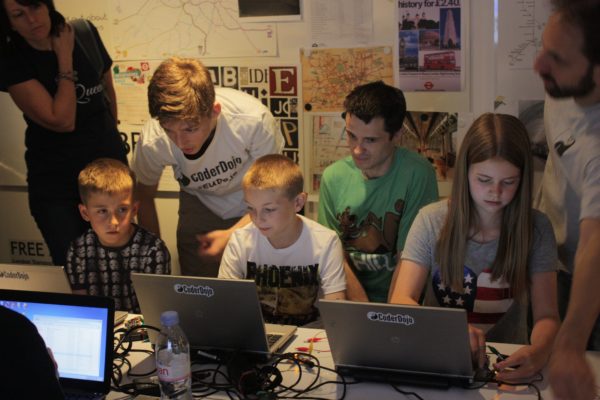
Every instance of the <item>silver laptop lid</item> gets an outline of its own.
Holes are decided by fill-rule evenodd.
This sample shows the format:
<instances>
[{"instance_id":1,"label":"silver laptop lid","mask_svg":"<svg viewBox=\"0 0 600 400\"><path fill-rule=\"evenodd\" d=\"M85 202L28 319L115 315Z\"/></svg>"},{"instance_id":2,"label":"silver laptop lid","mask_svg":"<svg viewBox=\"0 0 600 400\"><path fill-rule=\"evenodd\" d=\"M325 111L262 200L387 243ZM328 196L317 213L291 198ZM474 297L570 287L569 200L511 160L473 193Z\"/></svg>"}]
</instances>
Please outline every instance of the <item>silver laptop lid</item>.
<instances>
[{"instance_id":1,"label":"silver laptop lid","mask_svg":"<svg viewBox=\"0 0 600 400\"><path fill-rule=\"evenodd\" d=\"M336 368L344 367L436 376L472 380L474 373L470 351L466 311L462 309L439 308L388 304L320 300L319 307Z\"/></svg>"},{"instance_id":2,"label":"silver laptop lid","mask_svg":"<svg viewBox=\"0 0 600 400\"><path fill-rule=\"evenodd\" d=\"M0 289L23 290L62 293L71 293L70 285L63 266L53 266L26 264L0 264Z\"/></svg>"},{"instance_id":3,"label":"silver laptop lid","mask_svg":"<svg viewBox=\"0 0 600 400\"><path fill-rule=\"evenodd\" d=\"M160 316L163 311L176 310L179 314L180 324L192 347L205 349L236 350L267 354L275 351L292 335L296 327L276 325L282 332L276 332L284 336L274 346L268 347L264 324L255 282L251 280L238 280L198 277L160 275L131 273L132 280L146 324L160 328ZM154 342L156 333L150 331L150 340Z\"/></svg>"}]
</instances>

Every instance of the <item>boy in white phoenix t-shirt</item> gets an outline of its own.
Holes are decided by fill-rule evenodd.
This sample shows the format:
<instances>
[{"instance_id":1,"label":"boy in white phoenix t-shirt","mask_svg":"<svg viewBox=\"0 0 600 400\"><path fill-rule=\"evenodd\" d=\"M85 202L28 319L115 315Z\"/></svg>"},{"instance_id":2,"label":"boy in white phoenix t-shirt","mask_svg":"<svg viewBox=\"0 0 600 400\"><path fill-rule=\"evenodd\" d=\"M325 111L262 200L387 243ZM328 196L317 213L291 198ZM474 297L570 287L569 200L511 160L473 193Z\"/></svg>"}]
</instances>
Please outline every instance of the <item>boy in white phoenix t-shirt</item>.
<instances>
[{"instance_id":1,"label":"boy in white phoenix t-shirt","mask_svg":"<svg viewBox=\"0 0 600 400\"><path fill-rule=\"evenodd\" d=\"M256 160L244 177L242 183L245 201L253 223L234 231L224 252L219 271L219 278L253 279L256 283L265 322L296 325L304 325L317 319L318 311L314 305L319 298L332 299L345 299L346 282L343 266L344 260L341 242L335 232L297 213L303 208L308 195L303 191L303 178L299 166L283 155L267 155Z\"/></svg>"}]
</instances>

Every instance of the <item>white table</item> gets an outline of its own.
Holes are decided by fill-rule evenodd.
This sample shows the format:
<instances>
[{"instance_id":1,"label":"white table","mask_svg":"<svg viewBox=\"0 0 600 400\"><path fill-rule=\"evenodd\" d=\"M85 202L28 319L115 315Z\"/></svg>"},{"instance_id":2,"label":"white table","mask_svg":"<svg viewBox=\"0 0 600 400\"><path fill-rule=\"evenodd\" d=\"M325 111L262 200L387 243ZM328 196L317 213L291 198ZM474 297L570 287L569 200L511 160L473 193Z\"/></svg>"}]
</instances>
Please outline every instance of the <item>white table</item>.
<instances>
[{"instance_id":1,"label":"white table","mask_svg":"<svg viewBox=\"0 0 600 400\"><path fill-rule=\"evenodd\" d=\"M438 389L423 387L399 386L402 390L416 393L424 399L431 400L464 400L474 399L481 400L485 399L496 400L524 400L537 399L536 392L523 386L515 387L498 388L496 384L489 384L477 390L467 390L462 388L454 387L447 389ZM414 396L406 396L398 392L389 384L365 382L346 386L346 399L352 400L379 399L405 399L416 400ZM299 348L304 348L308 347L307 339L313 337L326 338L324 330L299 328L294 339L289 343L284 352L295 352ZM319 358L320 364L326 367L333 368L333 362L327 341L323 340L313 344L312 354ZM342 385L329 384L309 392L306 396L335 399L340 398L343 390ZM154 369L154 358L136 354L132 356L132 362L135 366L133 371L139 374ZM298 367L289 363L279 365L285 383L295 382L298 375ZM596 372L597 378L600 382L600 352L588 352L588 358ZM499 351L505 354L510 354L520 347L519 345L492 343ZM548 380L535 383L541 392L544 399L552 399L552 395L548 385ZM302 371L303 377L302 383L306 385L313 381L316 369L311 370L305 367ZM332 372L321 370L320 382L340 380L338 376ZM128 399L123 393L111 392L107 400ZM228 399L227 394L221 393L208 398L221 399ZM142 344L148 349L150 344ZM302 388L301 384L297 389Z\"/></svg>"}]
</instances>

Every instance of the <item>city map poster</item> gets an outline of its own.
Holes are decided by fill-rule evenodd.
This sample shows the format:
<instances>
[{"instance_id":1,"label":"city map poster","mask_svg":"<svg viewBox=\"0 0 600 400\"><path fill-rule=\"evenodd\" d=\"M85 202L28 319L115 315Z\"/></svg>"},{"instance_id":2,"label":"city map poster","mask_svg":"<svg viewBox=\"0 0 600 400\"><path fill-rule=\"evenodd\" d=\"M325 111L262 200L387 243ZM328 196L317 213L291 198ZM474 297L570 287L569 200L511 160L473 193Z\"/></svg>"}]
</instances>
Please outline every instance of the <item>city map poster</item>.
<instances>
[{"instance_id":1,"label":"city map poster","mask_svg":"<svg viewBox=\"0 0 600 400\"><path fill-rule=\"evenodd\" d=\"M398 0L398 37L399 71L399 87L405 91L461 91L463 87L463 77L464 71L462 67L463 45L466 41L461 37L461 0Z\"/></svg>"},{"instance_id":2,"label":"city map poster","mask_svg":"<svg viewBox=\"0 0 600 400\"><path fill-rule=\"evenodd\" d=\"M338 48L319 48L301 49L302 83L304 106L304 110L308 112L341 112L343 108L343 102L346 96L355 86L369 82L381 80L390 85L394 85L393 72L393 62L392 49L386 45L378 47Z\"/></svg>"}]
</instances>

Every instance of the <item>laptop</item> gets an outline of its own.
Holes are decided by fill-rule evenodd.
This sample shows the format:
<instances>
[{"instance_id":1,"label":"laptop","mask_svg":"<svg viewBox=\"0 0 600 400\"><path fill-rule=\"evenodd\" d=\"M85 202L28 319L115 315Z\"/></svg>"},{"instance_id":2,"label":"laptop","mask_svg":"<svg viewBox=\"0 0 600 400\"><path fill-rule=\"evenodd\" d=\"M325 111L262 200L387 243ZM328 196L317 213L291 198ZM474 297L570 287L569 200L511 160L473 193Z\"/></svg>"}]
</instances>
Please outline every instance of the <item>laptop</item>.
<instances>
[{"instance_id":1,"label":"laptop","mask_svg":"<svg viewBox=\"0 0 600 400\"><path fill-rule=\"evenodd\" d=\"M112 298L105 297L43 292L36 292L0 289L0 305L21 313L35 324L47 347L51 349L58 366L59 379L64 392L67 397L84 395L88 398L103 399L110 390L111 377L112 371L114 302Z\"/></svg>"},{"instance_id":2,"label":"laptop","mask_svg":"<svg viewBox=\"0 0 600 400\"><path fill-rule=\"evenodd\" d=\"M71 288L65 271L63 266L55 266L24 264L0 264L0 289L23 290L62 293L71 293Z\"/></svg>"},{"instance_id":3,"label":"laptop","mask_svg":"<svg viewBox=\"0 0 600 400\"><path fill-rule=\"evenodd\" d=\"M417 385L446 387L452 385L464 386L474 382L475 372L472 362L469 341L466 309L443 308L375 303L321 300L319 306L336 369L341 375L353 377L360 380L372 380Z\"/></svg>"},{"instance_id":4,"label":"laptop","mask_svg":"<svg viewBox=\"0 0 600 400\"><path fill-rule=\"evenodd\" d=\"M160 314L168 309L178 311L181 326L193 349L237 351L267 355L273 354L283 347L288 340L292 338L297 327L288 325L264 324L255 282L251 280L239 280L199 277L162 275L132 273L131 277L144 319L145 324L160 328ZM154 344L156 332L149 330L150 338Z\"/></svg>"},{"instance_id":5,"label":"laptop","mask_svg":"<svg viewBox=\"0 0 600 400\"><path fill-rule=\"evenodd\" d=\"M72 293L69 281L63 266L56 266L25 264L0 264L0 289L21 290L60 293ZM114 314L114 325L116 326L123 322L128 316L128 311L116 311Z\"/></svg>"}]
</instances>

